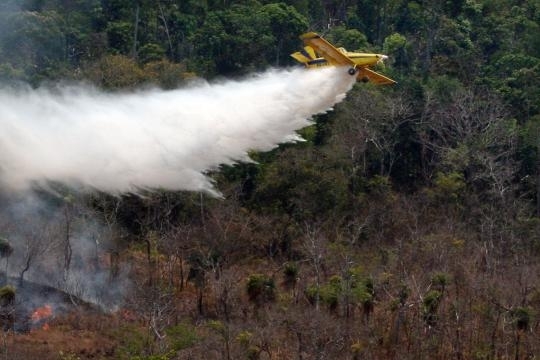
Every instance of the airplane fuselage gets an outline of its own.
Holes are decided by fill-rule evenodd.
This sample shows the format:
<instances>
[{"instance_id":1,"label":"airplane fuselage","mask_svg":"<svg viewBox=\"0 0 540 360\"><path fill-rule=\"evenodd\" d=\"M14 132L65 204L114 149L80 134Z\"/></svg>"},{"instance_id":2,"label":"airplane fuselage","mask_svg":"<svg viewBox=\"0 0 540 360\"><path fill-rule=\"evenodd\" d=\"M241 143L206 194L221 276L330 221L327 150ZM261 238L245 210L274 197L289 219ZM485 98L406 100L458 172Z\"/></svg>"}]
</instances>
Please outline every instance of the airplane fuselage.
<instances>
[{"instance_id":1,"label":"airplane fuselage","mask_svg":"<svg viewBox=\"0 0 540 360\"><path fill-rule=\"evenodd\" d=\"M383 60L387 59L386 55L370 53L347 52L342 48L338 48L341 52L353 61L356 67L367 67L375 65ZM328 60L323 57L318 57L303 63L308 67L314 67L333 66Z\"/></svg>"}]
</instances>

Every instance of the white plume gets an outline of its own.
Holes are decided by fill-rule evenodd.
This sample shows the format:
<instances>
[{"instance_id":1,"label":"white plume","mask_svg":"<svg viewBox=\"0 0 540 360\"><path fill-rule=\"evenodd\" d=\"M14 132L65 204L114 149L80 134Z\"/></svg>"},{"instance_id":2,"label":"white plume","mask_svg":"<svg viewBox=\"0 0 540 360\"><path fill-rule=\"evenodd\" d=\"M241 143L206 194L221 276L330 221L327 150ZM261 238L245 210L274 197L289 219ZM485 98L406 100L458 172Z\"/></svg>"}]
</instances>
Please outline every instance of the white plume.
<instances>
[{"instance_id":1,"label":"white plume","mask_svg":"<svg viewBox=\"0 0 540 360\"><path fill-rule=\"evenodd\" d=\"M0 184L11 189L26 189L36 183L54 181L116 193L158 188L177 190L205 191L217 194L205 172L220 165L249 160L247 152L251 150L266 151L283 142L300 140L295 131L310 124L310 116L326 111L343 98L355 80L340 68L327 68L322 70L272 70L241 81L230 81L212 84L206 83L172 91L148 90L132 93L105 93L82 86L56 89L18 90L0 89Z\"/></svg>"}]
</instances>

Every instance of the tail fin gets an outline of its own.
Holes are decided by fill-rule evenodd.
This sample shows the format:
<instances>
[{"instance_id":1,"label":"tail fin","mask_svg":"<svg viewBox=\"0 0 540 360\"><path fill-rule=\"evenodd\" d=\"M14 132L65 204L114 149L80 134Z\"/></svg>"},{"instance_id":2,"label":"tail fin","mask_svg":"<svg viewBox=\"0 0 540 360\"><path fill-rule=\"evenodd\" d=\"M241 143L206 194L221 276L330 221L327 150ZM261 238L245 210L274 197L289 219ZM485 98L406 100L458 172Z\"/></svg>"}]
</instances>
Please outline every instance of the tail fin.
<instances>
[{"instance_id":1,"label":"tail fin","mask_svg":"<svg viewBox=\"0 0 540 360\"><path fill-rule=\"evenodd\" d=\"M314 50L314 49L309 46L305 46L304 49L298 52L291 54L291 58L292 57L299 62L304 64L317 58L317 56Z\"/></svg>"}]
</instances>

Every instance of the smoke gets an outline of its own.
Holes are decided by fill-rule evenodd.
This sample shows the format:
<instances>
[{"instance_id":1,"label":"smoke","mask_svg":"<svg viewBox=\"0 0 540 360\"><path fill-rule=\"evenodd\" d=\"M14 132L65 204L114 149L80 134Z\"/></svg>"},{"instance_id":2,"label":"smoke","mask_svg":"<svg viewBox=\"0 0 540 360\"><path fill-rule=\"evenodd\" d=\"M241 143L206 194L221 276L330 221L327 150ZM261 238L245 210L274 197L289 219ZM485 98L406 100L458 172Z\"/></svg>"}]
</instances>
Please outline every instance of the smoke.
<instances>
[{"instance_id":1,"label":"smoke","mask_svg":"<svg viewBox=\"0 0 540 360\"><path fill-rule=\"evenodd\" d=\"M20 307L30 310L45 303L52 304L56 309L64 306L60 291L73 297L74 301L83 301L94 304L105 310L112 311L117 309L123 302L124 295L130 288L128 277L129 268L124 264L116 263L113 257L115 253L113 229L98 221L99 216L86 207L79 201L72 201L68 198L60 199L53 196L45 196L26 192L18 196L0 196L0 232L3 242L8 241L13 250L11 254L0 259L0 283L14 285L17 289L17 297Z\"/></svg>"},{"instance_id":2,"label":"smoke","mask_svg":"<svg viewBox=\"0 0 540 360\"><path fill-rule=\"evenodd\" d=\"M219 195L204 173L217 168L221 164L232 164L239 161L250 161L248 151L268 151L280 143L300 140L295 131L310 124L310 116L327 111L336 103L342 100L355 81L342 68L329 68L316 71L302 69L286 70L273 70L239 81L228 81L221 83L199 83L186 88L170 91L153 89L130 93L106 93L84 86L62 86L52 89L0 89L0 186L10 190L26 190L36 184L44 185L48 182L59 182L69 186L96 189L111 193L137 192L143 189L157 189L203 191Z\"/></svg>"}]
</instances>

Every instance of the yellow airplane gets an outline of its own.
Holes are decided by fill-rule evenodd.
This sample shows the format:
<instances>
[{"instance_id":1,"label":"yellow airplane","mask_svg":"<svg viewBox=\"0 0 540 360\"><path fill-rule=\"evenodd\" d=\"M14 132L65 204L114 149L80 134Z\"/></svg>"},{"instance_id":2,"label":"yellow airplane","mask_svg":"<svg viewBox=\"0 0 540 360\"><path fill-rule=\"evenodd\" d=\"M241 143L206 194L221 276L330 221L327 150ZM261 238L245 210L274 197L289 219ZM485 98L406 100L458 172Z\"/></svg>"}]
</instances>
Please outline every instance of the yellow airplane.
<instances>
[{"instance_id":1,"label":"yellow airplane","mask_svg":"<svg viewBox=\"0 0 540 360\"><path fill-rule=\"evenodd\" d=\"M303 64L308 68L313 68L325 66L350 66L348 73L352 76L356 75L358 80L364 82L372 82L379 85L386 84L393 84L397 82L389 78L368 68L379 63L388 58L388 56L380 54L363 53L349 52L343 48L337 48L316 33L312 32L308 32L300 36L305 45L304 49L290 55L296 60Z\"/></svg>"}]
</instances>

